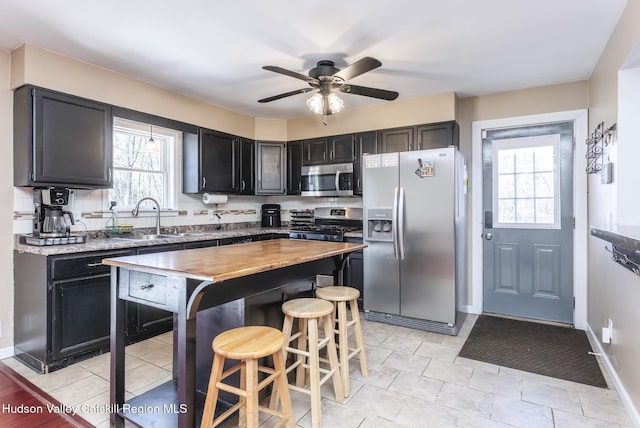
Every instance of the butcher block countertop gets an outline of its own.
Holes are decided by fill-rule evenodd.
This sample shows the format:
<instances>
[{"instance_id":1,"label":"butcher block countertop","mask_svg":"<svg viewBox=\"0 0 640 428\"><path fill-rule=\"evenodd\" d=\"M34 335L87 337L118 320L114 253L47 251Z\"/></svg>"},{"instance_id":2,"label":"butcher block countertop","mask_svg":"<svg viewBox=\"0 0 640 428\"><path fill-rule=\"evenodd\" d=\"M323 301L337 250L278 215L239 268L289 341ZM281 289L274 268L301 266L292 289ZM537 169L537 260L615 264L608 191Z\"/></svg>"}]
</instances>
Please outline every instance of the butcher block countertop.
<instances>
[{"instance_id":1,"label":"butcher block countertop","mask_svg":"<svg viewBox=\"0 0 640 428\"><path fill-rule=\"evenodd\" d=\"M363 249L367 245L350 243L286 239L276 239L223 246L165 252L104 259L102 262L107 265L162 275L182 277L204 281L218 282L249 275L344 254Z\"/></svg>"}]
</instances>

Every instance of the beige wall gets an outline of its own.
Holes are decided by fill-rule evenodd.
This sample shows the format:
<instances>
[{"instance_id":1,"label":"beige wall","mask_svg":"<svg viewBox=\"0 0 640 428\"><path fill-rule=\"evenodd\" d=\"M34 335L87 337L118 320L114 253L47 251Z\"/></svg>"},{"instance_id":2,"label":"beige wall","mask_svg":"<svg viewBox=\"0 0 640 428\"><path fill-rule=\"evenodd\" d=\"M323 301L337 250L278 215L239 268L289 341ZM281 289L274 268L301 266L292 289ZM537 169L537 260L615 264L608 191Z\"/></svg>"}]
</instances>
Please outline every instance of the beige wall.
<instances>
[{"instance_id":1,"label":"beige wall","mask_svg":"<svg viewBox=\"0 0 640 428\"><path fill-rule=\"evenodd\" d=\"M12 100L13 100L12 92L9 87L10 77L10 53L0 50L0 149L2 153L0 157L0 200L7 201L13 201L13 136L12 132L13 126L12 120L13 114ZM13 230L9 225L13 223L12 208L5 204L5 208L0 209L0 223L6 227L0 227L0 271L2 275L0 282L0 319L1 325L0 350L8 347L13 346L13 249Z\"/></svg>"},{"instance_id":2,"label":"beige wall","mask_svg":"<svg viewBox=\"0 0 640 428\"><path fill-rule=\"evenodd\" d=\"M288 141L292 141L312 137L338 135L355 132L384 129L452 120L456 119L457 96L452 92L414 99L383 103L370 107L354 110L345 110L336 115L327 117L327 125L322 124L322 116L311 116L287 121L287 131Z\"/></svg>"},{"instance_id":3,"label":"beige wall","mask_svg":"<svg viewBox=\"0 0 640 428\"><path fill-rule=\"evenodd\" d=\"M27 83L95 100L148 113L249 138L254 138L255 121L253 117L243 115L156 87L97 66L66 57L31 45L24 45L12 52L12 65L11 88L13 89Z\"/></svg>"},{"instance_id":4,"label":"beige wall","mask_svg":"<svg viewBox=\"0 0 640 428\"><path fill-rule=\"evenodd\" d=\"M588 323L596 333L605 325L610 317L614 324L612 343L603 347L636 409L635 418L640 407L640 342L637 329L640 324L640 278L612 262L609 255L604 249L605 241L591 237L589 241L589 296ZM618 121L618 71L634 48L640 45L640 1L630 0L597 65L590 81L590 110L589 127L591 131L602 121L607 126ZM637 184L640 180L640 171L634 146L638 144L637 138L626 138L627 132L623 124L619 129L619 140L605 150L614 163L614 170L619 169L612 184L601 184L597 174L589 178L589 218L592 225L607 227L609 222L615 225L617 216L609 214L617 210L618 198L637 196ZM640 225L640 216L635 212L636 225ZM624 181L618 180L622 175Z\"/></svg>"}]
</instances>

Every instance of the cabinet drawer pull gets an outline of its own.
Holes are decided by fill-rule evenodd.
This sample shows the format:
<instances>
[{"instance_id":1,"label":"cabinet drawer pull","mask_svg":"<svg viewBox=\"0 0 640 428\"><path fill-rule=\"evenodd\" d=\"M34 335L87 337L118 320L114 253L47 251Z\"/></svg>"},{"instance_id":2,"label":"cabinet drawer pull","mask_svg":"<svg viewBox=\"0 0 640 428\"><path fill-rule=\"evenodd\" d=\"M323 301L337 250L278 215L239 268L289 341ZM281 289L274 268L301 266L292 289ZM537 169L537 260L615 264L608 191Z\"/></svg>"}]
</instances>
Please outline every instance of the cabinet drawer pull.
<instances>
[{"instance_id":1,"label":"cabinet drawer pull","mask_svg":"<svg viewBox=\"0 0 640 428\"><path fill-rule=\"evenodd\" d=\"M93 263L89 263L85 266L90 267L95 267L104 265L100 262L97 262Z\"/></svg>"},{"instance_id":2,"label":"cabinet drawer pull","mask_svg":"<svg viewBox=\"0 0 640 428\"><path fill-rule=\"evenodd\" d=\"M140 287L140 290L144 290L153 288L154 286L154 285L152 282L151 284L143 285Z\"/></svg>"}]
</instances>

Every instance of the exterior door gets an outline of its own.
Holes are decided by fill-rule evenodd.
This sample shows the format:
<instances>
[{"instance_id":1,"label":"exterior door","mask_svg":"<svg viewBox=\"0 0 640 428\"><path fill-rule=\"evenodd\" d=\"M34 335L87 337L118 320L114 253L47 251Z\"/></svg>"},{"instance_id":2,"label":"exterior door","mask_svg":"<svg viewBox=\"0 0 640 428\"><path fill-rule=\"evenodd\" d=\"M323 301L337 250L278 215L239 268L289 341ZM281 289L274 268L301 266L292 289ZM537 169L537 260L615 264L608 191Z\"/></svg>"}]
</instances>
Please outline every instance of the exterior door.
<instances>
[{"instance_id":1,"label":"exterior door","mask_svg":"<svg viewBox=\"0 0 640 428\"><path fill-rule=\"evenodd\" d=\"M483 250L483 290L484 312L573 324L573 221L573 121L487 131L483 141L483 211L484 215Z\"/></svg>"}]
</instances>

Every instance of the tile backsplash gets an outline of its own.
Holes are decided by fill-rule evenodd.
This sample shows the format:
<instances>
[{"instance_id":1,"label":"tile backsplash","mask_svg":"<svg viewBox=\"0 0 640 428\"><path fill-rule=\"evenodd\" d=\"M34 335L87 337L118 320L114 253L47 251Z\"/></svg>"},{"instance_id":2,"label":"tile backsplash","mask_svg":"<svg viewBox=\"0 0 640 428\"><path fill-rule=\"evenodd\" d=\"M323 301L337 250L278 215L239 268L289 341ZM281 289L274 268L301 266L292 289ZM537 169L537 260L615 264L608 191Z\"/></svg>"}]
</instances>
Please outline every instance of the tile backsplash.
<instances>
[{"instance_id":1,"label":"tile backsplash","mask_svg":"<svg viewBox=\"0 0 640 428\"><path fill-rule=\"evenodd\" d=\"M178 194L178 209L174 211L163 211L161 215L161 227L209 225L232 223L260 224L262 204L280 204L282 208L282 222L290 221L290 210L312 209L322 206L362 207L362 201L360 197L340 198L321 198L290 196L229 196L227 203L215 205L205 205L202 201L202 195ZM82 232L86 230L100 230L105 228L110 221L110 213L103 199L103 190L85 190L77 189L75 193L75 199L71 209L77 221L71 230L75 232ZM34 208L31 188L14 187L14 208L13 233L18 234L31 233ZM119 224L133 224L135 228L148 228L155 226L155 215L147 212L136 218L128 211L117 211Z\"/></svg>"}]
</instances>

